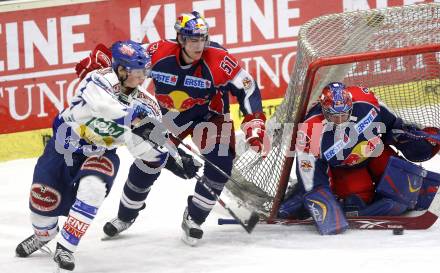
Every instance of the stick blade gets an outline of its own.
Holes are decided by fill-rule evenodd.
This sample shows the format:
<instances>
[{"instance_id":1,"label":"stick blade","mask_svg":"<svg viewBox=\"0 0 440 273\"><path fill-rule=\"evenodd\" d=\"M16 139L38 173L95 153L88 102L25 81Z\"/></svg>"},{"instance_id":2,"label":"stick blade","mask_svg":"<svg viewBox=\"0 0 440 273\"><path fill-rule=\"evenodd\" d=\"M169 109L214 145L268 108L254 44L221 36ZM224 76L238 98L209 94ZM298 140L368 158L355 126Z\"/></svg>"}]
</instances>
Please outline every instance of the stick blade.
<instances>
[{"instance_id":1,"label":"stick blade","mask_svg":"<svg viewBox=\"0 0 440 273\"><path fill-rule=\"evenodd\" d=\"M253 230L258 223L260 218L260 216L254 210L251 215L249 219L248 219L246 224L245 229L249 234L251 234Z\"/></svg>"}]
</instances>

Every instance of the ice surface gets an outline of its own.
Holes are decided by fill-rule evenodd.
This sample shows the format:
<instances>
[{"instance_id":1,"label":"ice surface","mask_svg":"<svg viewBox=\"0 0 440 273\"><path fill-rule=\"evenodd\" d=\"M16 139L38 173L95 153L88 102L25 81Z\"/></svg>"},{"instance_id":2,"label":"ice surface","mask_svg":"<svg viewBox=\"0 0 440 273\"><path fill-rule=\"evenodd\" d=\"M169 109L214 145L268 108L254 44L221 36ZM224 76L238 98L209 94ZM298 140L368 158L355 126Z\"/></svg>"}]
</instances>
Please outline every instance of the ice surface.
<instances>
[{"instance_id":1,"label":"ice surface","mask_svg":"<svg viewBox=\"0 0 440 273\"><path fill-rule=\"evenodd\" d=\"M112 191L98 213L97 217L82 240L75 255L76 261L76 272L128 273L141 272L252 272L290 272L294 273L311 272L436 272L438 256L440 252L440 226L438 222L426 231L405 231L404 236L394 236L391 231L372 231L350 230L343 235L331 236L319 236L313 226L291 226L259 225L250 236L238 225L220 226L216 224L218 217L227 217L226 212L220 207L216 206L203 227L205 232L202 242L197 247L189 247L180 241L180 226L182 214L186 204L187 195L192 193L195 182L178 179L168 171L164 171L154 186L147 201L147 206L133 226L117 239L102 241L104 223L116 215L121 191L132 159L125 149L120 149L121 168ZM14 252L17 244L32 233L29 217L28 202L29 189L36 159L28 159L0 163L0 273L43 272L53 272L55 266L49 255L38 252L27 258L16 258ZM440 156L424 164L428 169L440 171ZM55 245L52 241L49 245L53 249Z\"/></svg>"}]
</instances>

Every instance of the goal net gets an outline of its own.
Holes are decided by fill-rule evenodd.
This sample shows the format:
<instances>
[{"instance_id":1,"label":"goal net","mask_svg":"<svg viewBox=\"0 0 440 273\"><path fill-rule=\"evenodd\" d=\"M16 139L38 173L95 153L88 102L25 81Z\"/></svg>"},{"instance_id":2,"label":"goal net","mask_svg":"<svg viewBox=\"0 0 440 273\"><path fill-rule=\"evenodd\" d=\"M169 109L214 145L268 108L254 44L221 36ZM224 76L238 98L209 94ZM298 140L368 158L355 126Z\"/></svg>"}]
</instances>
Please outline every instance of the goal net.
<instances>
[{"instance_id":1,"label":"goal net","mask_svg":"<svg viewBox=\"0 0 440 273\"><path fill-rule=\"evenodd\" d=\"M407 121L415 123L422 127L431 126L440 127L440 2L399 7L327 15L311 20L300 28L296 61L284 99L270 120L266 123L267 133L271 141L271 150L265 159L250 150L238 155L234 163L233 180L227 183L227 188L247 203L257 209L264 218L270 220L276 218L278 209L288 184L295 183L295 174L292 170L296 138L297 126L311 105L315 102L323 87L333 81L339 81L349 85L358 85L367 87L372 91L399 116Z\"/></svg>"}]
</instances>

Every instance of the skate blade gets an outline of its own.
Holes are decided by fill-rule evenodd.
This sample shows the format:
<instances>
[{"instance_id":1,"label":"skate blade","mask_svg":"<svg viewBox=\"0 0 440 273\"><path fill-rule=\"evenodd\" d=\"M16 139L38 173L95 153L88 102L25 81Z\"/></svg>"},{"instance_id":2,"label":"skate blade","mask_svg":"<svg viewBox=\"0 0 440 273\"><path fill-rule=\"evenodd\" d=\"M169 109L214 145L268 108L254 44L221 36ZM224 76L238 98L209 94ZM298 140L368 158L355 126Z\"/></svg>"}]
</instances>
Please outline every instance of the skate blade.
<instances>
[{"instance_id":1,"label":"skate blade","mask_svg":"<svg viewBox=\"0 0 440 273\"><path fill-rule=\"evenodd\" d=\"M117 239L121 236L118 235L112 236L104 235L101 239L101 241L108 241L112 240Z\"/></svg>"},{"instance_id":2,"label":"skate blade","mask_svg":"<svg viewBox=\"0 0 440 273\"><path fill-rule=\"evenodd\" d=\"M186 244L192 247L196 246L198 243L200 239L195 238L187 236L184 230L181 237L181 240Z\"/></svg>"},{"instance_id":3,"label":"skate blade","mask_svg":"<svg viewBox=\"0 0 440 273\"><path fill-rule=\"evenodd\" d=\"M66 270L59 267L57 265L56 268L54 272L55 273L72 273L73 271Z\"/></svg>"}]
</instances>

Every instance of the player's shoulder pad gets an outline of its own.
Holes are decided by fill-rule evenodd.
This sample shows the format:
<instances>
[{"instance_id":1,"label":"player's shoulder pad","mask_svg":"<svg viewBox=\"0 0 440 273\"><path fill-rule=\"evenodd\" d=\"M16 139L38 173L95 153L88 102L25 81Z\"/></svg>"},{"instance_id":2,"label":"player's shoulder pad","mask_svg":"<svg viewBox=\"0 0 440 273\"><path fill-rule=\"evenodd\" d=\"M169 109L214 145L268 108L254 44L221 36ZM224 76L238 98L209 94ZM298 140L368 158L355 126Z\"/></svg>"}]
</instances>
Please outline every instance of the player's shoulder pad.
<instances>
[{"instance_id":1,"label":"player's shoulder pad","mask_svg":"<svg viewBox=\"0 0 440 273\"><path fill-rule=\"evenodd\" d=\"M376 107L379 107L379 102L377 98L372 91L365 87L357 86L350 86L346 88L348 89L348 90L352 95L352 99L353 103L367 103L372 105Z\"/></svg>"},{"instance_id":2,"label":"player's shoulder pad","mask_svg":"<svg viewBox=\"0 0 440 273\"><path fill-rule=\"evenodd\" d=\"M315 103L306 114L306 115L303 122L306 123L321 123L323 122L325 118L323 114L322 113L322 109L319 103Z\"/></svg>"},{"instance_id":3,"label":"player's shoulder pad","mask_svg":"<svg viewBox=\"0 0 440 273\"><path fill-rule=\"evenodd\" d=\"M209 46L208 44L207 48L214 48L222 50L226 52L228 52L227 49L222 46L218 43L216 42L210 41Z\"/></svg>"},{"instance_id":4,"label":"player's shoulder pad","mask_svg":"<svg viewBox=\"0 0 440 273\"><path fill-rule=\"evenodd\" d=\"M119 80L116 74L113 70L112 67L107 67L109 68L105 68L96 70L89 74L89 75L90 76L85 79L90 81L97 86L106 91L112 94L113 94L121 89L121 85Z\"/></svg>"},{"instance_id":5,"label":"player's shoulder pad","mask_svg":"<svg viewBox=\"0 0 440 273\"><path fill-rule=\"evenodd\" d=\"M222 85L235 78L242 68L241 67L237 59L231 55L230 55L228 51L217 43L211 42L205 49L202 57L204 62L210 70L214 79L215 86Z\"/></svg>"},{"instance_id":6,"label":"player's shoulder pad","mask_svg":"<svg viewBox=\"0 0 440 273\"><path fill-rule=\"evenodd\" d=\"M320 140L322 133L324 129L324 121L325 119L320 108L319 103L318 105L313 106L307 114L304 121L298 124L297 140L296 145L296 150L308 153L312 153L317 158L320 153Z\"/></svg>"},{"instance_id":7,"label":"player's shoulder pad","mask_svg":"<svg viewBox=\"0 0 440 273\"><path fill-rule=\"evenodd\" d=\"M146 50L147 52L150 56L152 60L152 64L154 65L157 61L167 56L176 54L180 48L179 44L174 40L162 40L149 44Z\"/></svg>"},{"instance_id":8,"label":"player's shoulder pad","mask_svg":"<svg viewBox=\"0 0 440 273\"><path fill-rule=\"evenodd\" d=\"M162 113L161 113L159 104L156 98L145 89L139 85L138 89L138 93L136 99L137 99L149 109L155 117L161 118L162 117Z\"/></svg>"}]
</instances>

